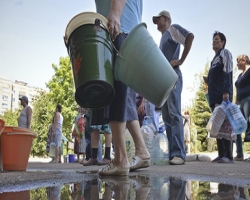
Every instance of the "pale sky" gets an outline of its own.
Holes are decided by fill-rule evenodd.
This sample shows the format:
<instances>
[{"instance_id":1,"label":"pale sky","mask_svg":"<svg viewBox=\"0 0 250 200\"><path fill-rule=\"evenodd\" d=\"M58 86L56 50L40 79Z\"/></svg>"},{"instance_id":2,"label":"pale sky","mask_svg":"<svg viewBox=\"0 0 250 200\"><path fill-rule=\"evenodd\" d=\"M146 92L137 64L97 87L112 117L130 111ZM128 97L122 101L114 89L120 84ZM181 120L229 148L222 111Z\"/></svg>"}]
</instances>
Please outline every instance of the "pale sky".
<instances>
[{"instance_id":1,"label":"pale sky","mask_svg":"<svg viewBox=\"0 0 250 200\"><path fill-rule=\"evenodd\" d=\"M49 81L54 73L52 66L53 63L59 66L59 58L67 56L67 50L64 44L63 38L67 24L73 17L81 12L91 11L95 11L95 5L94 0L24 0L17 1L12 0L0 0L0 77L13 81L17 80L26 82L28 85L43 88L45 89L45 82ZM211 61L214 55L212 48L212 34L217 30L224 33L227 39L226 48L232 53L234 61L234 66L236 66L236 57L241 54L246 54L250 56L250 35L249 16L250 0L211 0L207 1L195 0L144 0L143 13L143 22L147 23L148 30L158 45L161 35L152 21L152 16L157 14L163 10L168 10L172 18L172 23L177 23L192 32L195 36L192 48L185 62L181 67L184 85L183 87L182 98L183 105L188 104L193 95L188 88L194 88L194 75L201 72L203 70L207 60Z\"/></svg>"}]
</instances>

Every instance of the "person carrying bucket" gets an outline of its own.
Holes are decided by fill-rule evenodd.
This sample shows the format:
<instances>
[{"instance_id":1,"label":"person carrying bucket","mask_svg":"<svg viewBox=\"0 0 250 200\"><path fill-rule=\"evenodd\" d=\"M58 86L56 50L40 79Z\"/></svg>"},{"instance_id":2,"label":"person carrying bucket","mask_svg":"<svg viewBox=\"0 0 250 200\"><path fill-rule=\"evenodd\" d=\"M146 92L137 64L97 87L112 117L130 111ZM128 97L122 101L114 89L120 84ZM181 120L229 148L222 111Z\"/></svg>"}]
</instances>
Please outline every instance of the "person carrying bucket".
<instances>
[{"instance_id":1,"label":"person carrying bucket","mask_svg":"<svg viewBox=\"0 0 250 200\"><path fill-rule=\"evenodd\" d=\"M145 145L140 129L136 106L136 93L130 88L121 82L114 80L115 97L109 106L109 122L112 133L114 145L115 155L114 159L108 165L103 168L99 169L98 174L102 176L119 175L127 176L131 170L148 167L150 160L150 155ZM135 26L141 22L143 2L142 0L135 0L105 1L107 5L103 5L103 1L96 0L97 12L108 18L108 27L111 38L116 49L119 50L126 37ZM127 158L125 142L125 130L127 127L133 138L136 150L133 158L129 163ZM110 10L102 10L105 7Z\"/></svg>"},{"instance_id":2,"label":"person carrying bucket","mask_svg":"<svg viewBox=\"0 0 250 200\"><path fill-rule=\"evenodd\" d=\"M153 23L157 25L157 29L162 33L162 37L160 43L160 48L162 52L171 65L178 76L178 80L175 86L164 105L162 107L162 114L164 122L166 126L166 130L169 143L169 163L172 165L180 165L185 163L186 155L184 144L183 123L181 111L181 105L182 79L182 74L180 69L180 65L182 65L186 58L191 48L194 37L193 33L176 24L171 25L172 20L169 12L164 10L157 15L152 17ZM185 47L182 53L181 58L179 58L181 44Z\"/></svg>"}]
</instances>

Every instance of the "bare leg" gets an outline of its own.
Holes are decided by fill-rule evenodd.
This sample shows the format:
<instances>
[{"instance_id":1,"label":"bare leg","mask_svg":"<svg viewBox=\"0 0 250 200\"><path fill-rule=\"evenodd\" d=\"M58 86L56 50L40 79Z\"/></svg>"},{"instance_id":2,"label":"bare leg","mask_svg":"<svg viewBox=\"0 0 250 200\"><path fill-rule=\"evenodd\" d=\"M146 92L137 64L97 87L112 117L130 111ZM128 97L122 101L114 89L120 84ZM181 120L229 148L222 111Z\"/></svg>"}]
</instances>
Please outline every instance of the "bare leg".
<instances>
[{"instance_id":1,"label":"bare leg","mask_svg":"<svg viewBox=\"0 0 250 200\"><path fill-rule=\"evenodd\" d=\"M58 159L58 163L62 163L61 160L61 155L62 157L61 151L61 147L59 147L59 154Z\"/></svg>"},{"instance_id":2,"label":"bare leg","mask_svg":"<svg viewBox=\"0 0 250 200\"><path fill-rule=\"evenodd\" d=\"M139 122L138 120L134 120L132 121L128 121L127 123L127 127L134 141L135 147L135 155L141 158L141 159L145 159L150 158L150 155L145 144L143 137L141 133Z\"/></svg>"},{"instance_id":3,"label":"bare leg","mask_svg":"<svg viewBox=\"0 0 250 200\"><path fill-rule=\"evenodd\" d=\"M59 146L56 146L55 157L52 162L58 163L59 150Z\"/></svg>"},{"instance_id":4,"label":"bare leg","mask_svg":"<svg viewBox=\"0 0 250 200\"><path fill-rule=\"evenodd\" d=\"M96 129L94 129L91 133L91 142L92 148L98 148L98 146L100 138L100 134L98 130Z\"/></svg>"},{"instance_id":5,"label":"bare leg","mask_svg":"<svg viewBox=\"0 0 250 200\"><path fill-rule=\"evenodd\" d=\"M112 133L114 145L115 153L115 157L113 163L114 161L115 166L123 168L129 168L130 166L127 157L125 142L125 134L126 122L112 121L111 123L110 121L110 126Z\"/></svg>"}]
</instances>

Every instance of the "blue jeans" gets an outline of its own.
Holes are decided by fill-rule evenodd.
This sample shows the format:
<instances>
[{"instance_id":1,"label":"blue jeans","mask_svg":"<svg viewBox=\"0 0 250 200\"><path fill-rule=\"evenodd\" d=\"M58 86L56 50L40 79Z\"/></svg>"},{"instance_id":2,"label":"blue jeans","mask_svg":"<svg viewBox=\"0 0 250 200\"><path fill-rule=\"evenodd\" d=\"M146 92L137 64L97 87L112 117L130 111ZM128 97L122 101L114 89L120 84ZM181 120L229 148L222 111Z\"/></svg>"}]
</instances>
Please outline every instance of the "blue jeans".
<instances>
[{"instance_id":1,"label":"blue jeans","mask_svg":"<svg viewBox=\"0 0 250 200\"><path fill-rule=\"evenodd\" d=\"M186 187L186 181L183 181L183 180L171 177L170 179L169 194L169 199L175 199L182 200L187 199L186 196L187 198L186 194L187 196Z\"/></svg>"},{"instance_id":2,"label":"blue jeans","mask_svg":"<svg viewBox=\"0 0 250 200\"><path fill-rule=\"evenodd\" d=\"M248 126L246 132L248 132L250 128L249 125L250 108L250 96L244 99L240 102L240 109L243 115L248 123ZM237 155L237 157L242 158L244 157L242 145L242 139L241 134L238 134L237 137L236 143L237 151L236 149Z\"/></svg>"},{"instance_id":3,"label":"blue jeans","mask_svg":"<svg viewBox=\"0 0 250 200\"><path fill-rule=\"evenodd\" d=\"M174 156L182 158L184 161L186 158L186 154L184 146L184 136L183 123L181 111L181 94L183 85L182 78L182 74L179 68L179 67L174 68L174 69L178 76L178 80L175 87L174 87L165 103L162 108L162 115L166 128L167 135L169 142L169 159L171 160Z\"/></svg>"}]
</instances>

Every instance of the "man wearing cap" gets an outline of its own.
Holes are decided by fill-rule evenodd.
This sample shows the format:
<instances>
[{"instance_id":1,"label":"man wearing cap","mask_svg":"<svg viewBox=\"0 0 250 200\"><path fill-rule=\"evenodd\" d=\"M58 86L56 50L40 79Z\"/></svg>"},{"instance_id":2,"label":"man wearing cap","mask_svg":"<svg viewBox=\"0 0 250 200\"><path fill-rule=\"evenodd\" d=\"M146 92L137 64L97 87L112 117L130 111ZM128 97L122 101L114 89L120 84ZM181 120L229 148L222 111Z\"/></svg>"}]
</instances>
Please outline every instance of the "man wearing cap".
<instances>
[{"instance_id":1,"label":"man wearing cap","mask_svg":"<svg viewBox=\"0 0 250 200\"><path fill-rule=\"evenodd\" d=\"M162 33L162 37L160 43L160 49L167 59L177 74L178 76L178 80L175 86L164 105L162 107L162 114L164 122L166 126L166 130L169 142L169 163L172 165L181 165L185 163L186 155L184 144L184 135L181 110L181 105L182 79L182 74L180 69L180 65L182 65L186 58L191 48L194 37L193 33L176 24L171 25L172 20L169 12L164 10L160 12L157 16L153 16L153 23L157 25L157 29ZM180 47L181 43L184 47L181 57L179 59L180 53Z\"/></svg>"},{"instance_id":2,"label":"man wearing cap","mask_svg":"<svg viewBox=\"0 0 250 200\"><path fill-rule=\"evenodd\" d=\"M26 128L30 129L32 113L32 110L30 106L28 106L28 98L25 96L23 96L18 99L21 101L21 105L23 106L23 110L22 110L20 115L18 119L18 127Z\"/></svg>"}]
</instances>

